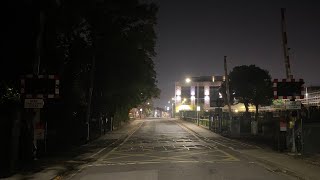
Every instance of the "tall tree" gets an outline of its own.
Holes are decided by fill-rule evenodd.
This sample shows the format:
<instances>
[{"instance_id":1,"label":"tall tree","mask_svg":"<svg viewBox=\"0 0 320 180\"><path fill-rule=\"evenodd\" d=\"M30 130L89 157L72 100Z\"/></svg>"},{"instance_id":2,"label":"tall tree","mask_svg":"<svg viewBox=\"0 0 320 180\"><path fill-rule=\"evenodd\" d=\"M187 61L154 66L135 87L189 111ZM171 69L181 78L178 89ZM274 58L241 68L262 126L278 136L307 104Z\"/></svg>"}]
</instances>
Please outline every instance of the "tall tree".
<instances>
[{"instance_id":1,"label":"tall tree","mask_svg":"<svg viewBox=\"0 0 320 180\"><path fill-rule=\"evenodd\" d=\"M246 66L248 65L241 65L243 66L238 66L233 69L229 76L230 82L230 87L233 93L235 98L239 99L239 102L244 103L247 113L250 103L256 107L256 114L255 119L258 120L258 110L260 105L269 105L272 103L273 95L272 85L271 78L268 71L260 68L254 65Z\"/></svg>"}]
</instances>

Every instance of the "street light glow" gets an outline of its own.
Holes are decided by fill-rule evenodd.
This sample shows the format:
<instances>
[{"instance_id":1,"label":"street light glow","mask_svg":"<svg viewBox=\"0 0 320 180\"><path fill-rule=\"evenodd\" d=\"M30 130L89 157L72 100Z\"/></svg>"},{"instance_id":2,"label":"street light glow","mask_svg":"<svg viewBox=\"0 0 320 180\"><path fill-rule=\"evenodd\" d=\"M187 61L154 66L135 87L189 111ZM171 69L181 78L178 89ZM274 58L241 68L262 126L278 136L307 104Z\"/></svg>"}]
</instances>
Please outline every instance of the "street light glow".
<instances>
[{"instance_id":1,"label":"street light glow","mask_svg":"<svg viewBox=\"0 0 320 180\"><path fill-rule=\"evenodd\" d=\"M191 79L190 78L186 78L186 83L190 83L191 81Z\"/></svg>"}]
</instances>

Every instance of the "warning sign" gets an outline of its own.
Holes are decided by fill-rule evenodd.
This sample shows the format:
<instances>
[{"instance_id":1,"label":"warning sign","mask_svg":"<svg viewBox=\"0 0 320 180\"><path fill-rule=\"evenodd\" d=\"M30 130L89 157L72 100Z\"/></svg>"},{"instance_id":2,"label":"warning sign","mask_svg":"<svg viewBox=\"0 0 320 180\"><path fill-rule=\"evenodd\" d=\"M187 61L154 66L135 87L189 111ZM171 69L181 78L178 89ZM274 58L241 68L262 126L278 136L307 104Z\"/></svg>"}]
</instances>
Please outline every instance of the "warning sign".
<instances>
[{"instance_id":1,"label":"warning sign","mask_svg":"<svg viewBox=\"0 0 320 180\"><path fill-rule=\"evenodd\" d=\"M282 121L280 121L280 131L287 131L287 123Z\"/></svg>"},{"instance_id":2,"label":"warning sign","mask_svg":"<svg viewBox=\"0 0 320 180\"><path fill-rule=\"evenodd\" d=\"M43 99L25 99L24 106L24 108L33 108L37 109L39 108L43 108L44 104L44 103Z\"/></svg>"},{"instance_id":3,"label":"warning sign","mask_svg":"<svg viewBox=\"0 0 320 180\"><path fill-rule=\"evenodd\" d=\"M286 101L285 104L285 109L292 110L296 110L301 109L301 101Z\"/></svg>"},{"instance_id":4,"label":"warning sign","mask_svg":"<svg viewBox=\"0 0 320 180\"><path fill-rule=\"evenodd\" d=\"M45 129L44 124L39 122L40 123L37 123L35 127L34 134L35 139L39 140L43 140L45 137Z\"/></svg>"}]
</instances>

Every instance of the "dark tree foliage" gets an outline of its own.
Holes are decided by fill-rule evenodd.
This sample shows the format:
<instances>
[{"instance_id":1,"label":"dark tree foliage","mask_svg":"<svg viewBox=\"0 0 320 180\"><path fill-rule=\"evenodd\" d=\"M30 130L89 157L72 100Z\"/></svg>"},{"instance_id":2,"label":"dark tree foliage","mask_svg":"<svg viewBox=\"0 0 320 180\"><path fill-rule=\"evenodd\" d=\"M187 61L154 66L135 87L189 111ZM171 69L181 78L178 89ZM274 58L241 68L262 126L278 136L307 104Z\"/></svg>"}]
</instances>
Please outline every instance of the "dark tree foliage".
<instances>
[{"instance_id":1,"label":"dark tree foliage","mask_svg":"<svg viewBox=\"0 0 320 180\"><path fill-rule=\"evenodd\" d=\"M260 68L254 65L247 66L243 64L242 66L238 66L233 69L229 76L231 93L235 95L233 96L240 101L238 102L244 103L246 108L246 112L248 112L249 103L256 107L256 121L258 116L258 111L259 105L269 105L272 103L273 95L272 85L271 78L268 71Z\"/></svg>"},{"instance_id":2,"label":"dark tree foliage","mask_svg":"<svg viewBox=\"0 0 320 180\"><path fill-rule=\"evenodd\" d=\"M102 8L94 12L92 18L92 26L93 32L96 36L93 46L94 46L95 56L96 57L94 99L103 99L107 102L112 102L107 106L107 110L112 114L119 109L125 110L127 114L131 108L135 107L149 99L159 95L159 90L156 86L156 73L154 70L154 64L151 58L156 55L154 51L156 36L154 26L156 22L156 17L157 7L153 4L141 4L137 1L130 1L130 4L126 1L112 1L99 3L99 7L105 7L111 9L111 12L105 13L104 8Z\"/></svg>"},{"instance_id":3,"label":"dark tree foliage","mask_svg":"<svg viewBox=\"0 0 320 180\"><path fill-rule=\"evenodd\" d=\"M157 87L156 73L152 58L156 55L155 51L156 35L154 28L157 21L156 15L158 8L155 4L132 0L50 0L46 1L32 0L31 1L13 2L8 4L11 10L12 17L4 18L4 23L9 25L4 29L7 36L2 42L6 47L6 52L1 54L1 67L0 98L1 102L7 99L19 99L19 81L20 75L33 73L34 64L36 56L36 42L42 26L43 28L40 49L40 74L58 74L61 80L60 89L61 98L54 101L47 101L44 111L47 115L42 116L47 120L51 118L56 129L65 128L65 133L78 124L84 125L89 102L91 82L93 82L93 90L90 117L94 118L106 114L124 119L126 118L130 109L138 106L148 100L159 96L160 91ZM45 17L40 22L41 16Z\"/></svg>"},{"instance_id":4,"label":"dark tree foliage","mask_svg":"<svg viewBox=\"0 0 320 180\"><path fill-rule=\"evenodd\" d=\"M154 69L154 63L152 59L155 55L154 47L155 49L156 35L154 29L156 22L157 5L142 3L138 1L121 1L117 0L99 1L82 0L80 1L62 1L57 11L57 22L56 31L57 51L61 58L60 62L64 62L59 66L59 71L64 79L64 87L62 87L66 101L68 111L79 113L85 111L90 104L88 100L90 95L88 90L93 82L93 90L90 117L97 118L104 114L108 114L109 117L119 117L114 120L124 120L128 115L130 109L139 105L149 99L158 97L160 92L156 85L156 73Z\"/></svg>"}]
</instances>

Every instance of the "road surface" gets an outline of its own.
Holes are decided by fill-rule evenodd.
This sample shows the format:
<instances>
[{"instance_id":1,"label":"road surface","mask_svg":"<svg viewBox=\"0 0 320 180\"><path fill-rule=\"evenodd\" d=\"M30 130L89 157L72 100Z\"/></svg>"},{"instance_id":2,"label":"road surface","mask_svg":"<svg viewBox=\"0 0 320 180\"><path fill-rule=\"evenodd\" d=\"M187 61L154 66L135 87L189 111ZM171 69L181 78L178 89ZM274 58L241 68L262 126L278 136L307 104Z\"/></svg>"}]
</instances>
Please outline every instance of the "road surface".
<instances>
[{"instance_id":1,"label":"road surface","mask_svg":"<svg viewBox=\"0 0 320 180\"><path fill-rule=\"evenodd\" d=\"M196 132L185 126L179 120L169 119L144 119L142 120L136 120L135 126L128 136L124 140L111 150L104 152L96 161L85 164L77 171L69 174L64 178L68 179L113 180L203 180L237 180L241 179L250 180L278 180L297 179L282 172L271 171L269 167L250 158L241 154L239 150L244 149L260 148L255 146L229 140L213 133L211 138L204 138L199 136Z\"/></svg>"}]
</instances>

